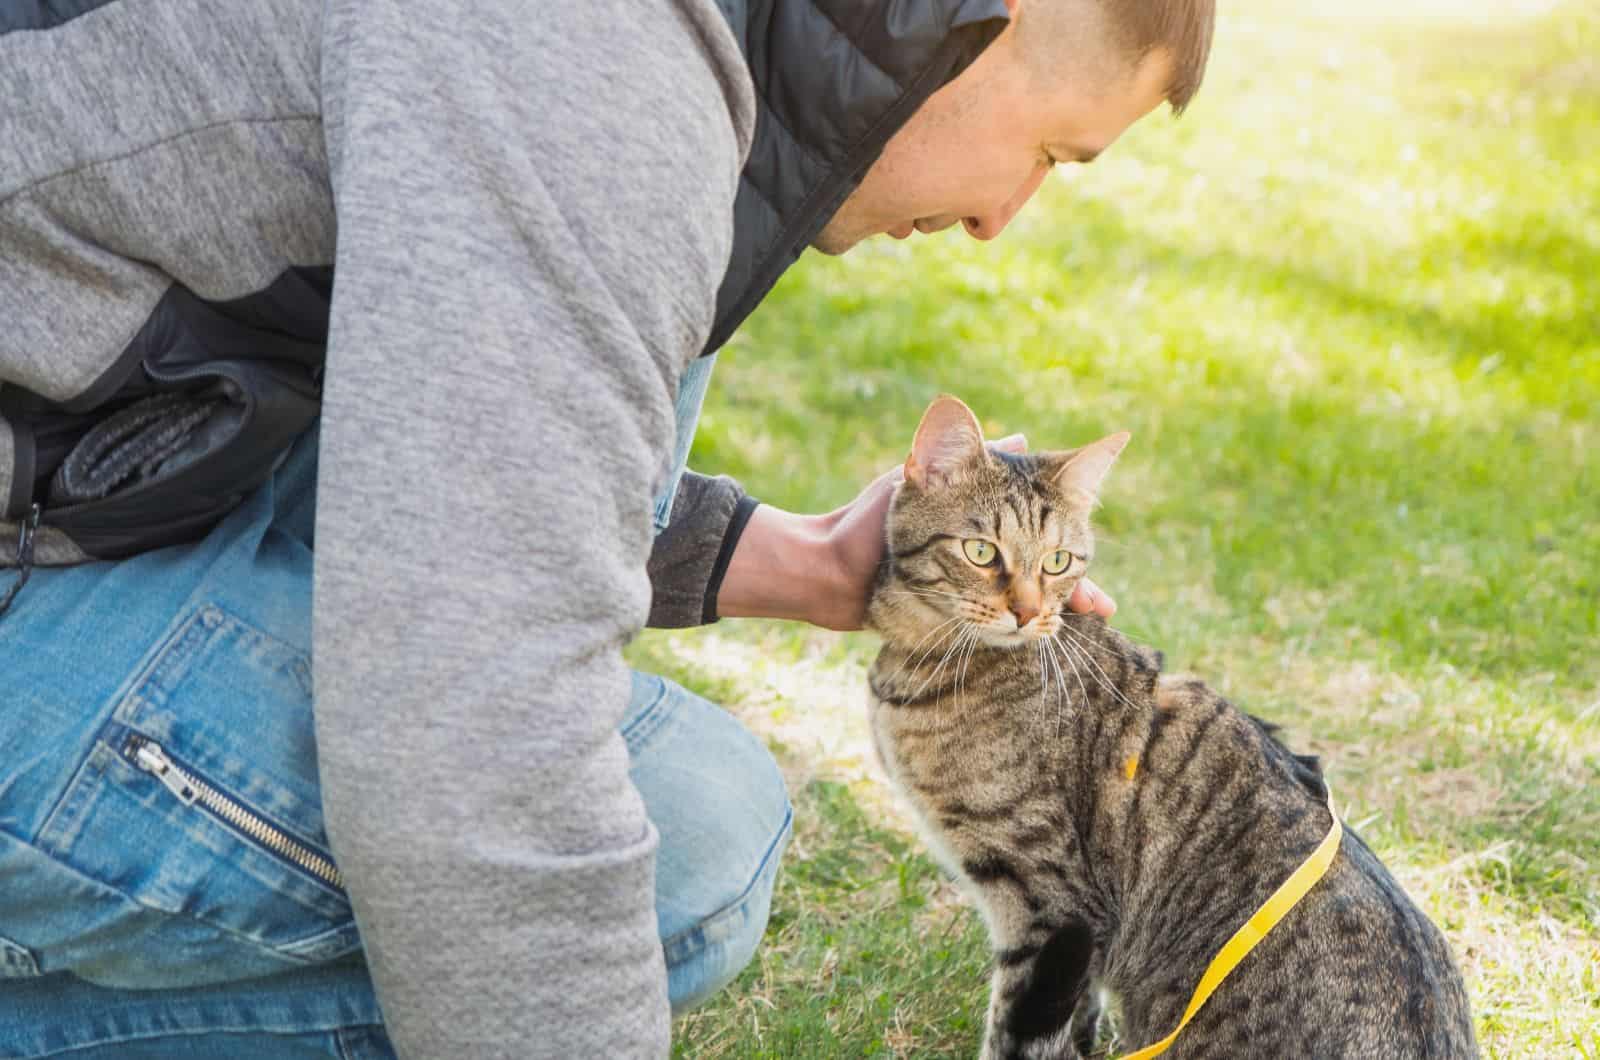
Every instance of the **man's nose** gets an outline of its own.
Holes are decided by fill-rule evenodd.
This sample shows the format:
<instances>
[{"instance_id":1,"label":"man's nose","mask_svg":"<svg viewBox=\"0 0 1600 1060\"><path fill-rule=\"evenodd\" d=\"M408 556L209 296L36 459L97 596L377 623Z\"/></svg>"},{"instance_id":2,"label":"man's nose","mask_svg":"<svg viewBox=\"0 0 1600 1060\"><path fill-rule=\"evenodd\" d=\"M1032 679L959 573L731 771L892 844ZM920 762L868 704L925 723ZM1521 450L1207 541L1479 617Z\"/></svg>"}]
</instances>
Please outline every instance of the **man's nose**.
<instances>
[{"instance_id":1,"label":"man's nose","mask_svg":"<svg viewBox=\"0 0 1600 1060\"><path fill-rule=\"evenodd\" d=\"M1041 164L1005 203L980 215L964 217L963 224L973 238L984 241L990 240L999 235L1043 183L1051 168L1049 164Z\"/></svg>"}]
</instances>

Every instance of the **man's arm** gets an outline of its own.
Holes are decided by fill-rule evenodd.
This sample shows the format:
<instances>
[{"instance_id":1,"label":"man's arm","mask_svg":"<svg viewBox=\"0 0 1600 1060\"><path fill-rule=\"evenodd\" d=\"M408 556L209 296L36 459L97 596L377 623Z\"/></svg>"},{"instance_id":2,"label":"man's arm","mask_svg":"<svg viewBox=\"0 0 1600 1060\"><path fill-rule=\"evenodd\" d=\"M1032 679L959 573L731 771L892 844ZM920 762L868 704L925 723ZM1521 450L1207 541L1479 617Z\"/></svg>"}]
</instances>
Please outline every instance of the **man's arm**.
<instances>
[{"instance_id":1,"label":"man's arm","mask_svg":"<svg viewBox=\"0 0 1600 1060\"><path fill-rule=\"evenodd\" d=\"M649 564L655 593L650 616L652 626L688 626L727 617L760 617L796 620L835 630L861 629L874 574L883 557L885 520L893 491L903 475L898 465L873 480L851 503L822 515L797 514L753 501L730 479L686 474L673 510L673 525L658 538ZM1089 579L1082 579L1068 603L1072 610L1112 617L1117 604ZM996 447L1021 452L1026 441L1018 434L994 443Z\"/></svg>"},{"instance_id":2,"label":"man's arm","mask_svg":"<svg viewBox=\"0 0 1600 1060\"><path fill-rule=\"evenodd\" d=\"M618 0L534 6L514 0L422 4L333 0L327 8L323 57L324 113L339 228L319 485L315 601L316 716L327 828L349 886L389 1031L403 1058L665 1056L669 1019L653 901L654 833L629 778L617 726L630 680L618 650L647 615L651 498L670 452L674 382L706 337L731 241L731 205L754 114L742 61L711 0L644 5Z\"/></svg>"}]
</instances>

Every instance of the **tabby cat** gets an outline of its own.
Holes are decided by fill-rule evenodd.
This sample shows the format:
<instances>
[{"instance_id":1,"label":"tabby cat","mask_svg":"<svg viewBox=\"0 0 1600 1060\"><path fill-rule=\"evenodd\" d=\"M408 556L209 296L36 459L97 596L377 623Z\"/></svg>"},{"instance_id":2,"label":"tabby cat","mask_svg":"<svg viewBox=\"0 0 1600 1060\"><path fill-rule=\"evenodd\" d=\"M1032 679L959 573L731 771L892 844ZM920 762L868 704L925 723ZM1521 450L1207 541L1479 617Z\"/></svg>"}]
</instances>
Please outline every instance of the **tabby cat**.
<instances>
[{"instance_id":1,"label":"tabby cat","mask_svg":"<svg viewBox=\"0 0 1600 1060\"><path fill-rule=\"evenodd\" d=\"M926 843L974 901L987 924L996 957L982 1056L987 1060L1067 1058L1092 1048L1102 995L1114 1002L1120 1039L1129 1049L1157 1042L1175 1029L1212 956L1331 831L1330 802L1315 760L1290 754L1266 725L1242 713L1200 681L1162 675L1160 654L1133 642L1097 618L1068 612L1065 602L1093 559L1089 514L1104 476L1129 437L1120 433L1073 451L1015 455L988 448L968 407L944 396L925 413L889 514L888 554L869 606L868 623L885 641L870 671L872 731L885 771L915 810ZM1171 1058L1469 1058L1477 1055L1464 985L1444 938L1355 834L1347 829L1328 872L1223 982L1164 1055Z\"/></svg>"}]
</instances>

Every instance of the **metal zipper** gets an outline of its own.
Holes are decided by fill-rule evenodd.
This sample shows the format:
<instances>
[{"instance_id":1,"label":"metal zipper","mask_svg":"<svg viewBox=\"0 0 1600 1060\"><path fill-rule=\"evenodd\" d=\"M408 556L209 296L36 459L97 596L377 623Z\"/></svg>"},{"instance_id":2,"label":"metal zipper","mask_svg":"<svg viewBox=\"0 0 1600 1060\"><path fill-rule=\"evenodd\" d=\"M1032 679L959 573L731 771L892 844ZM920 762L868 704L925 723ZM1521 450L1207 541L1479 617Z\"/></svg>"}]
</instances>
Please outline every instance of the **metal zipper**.
<instances>
[{"instance_id":1,"label":"metal zipper","mask_svg":"<svg viewBox=\"0 0 1600 1060\"><path fill-rule=\"evenodd\" d=\"M123 747L123 754L139 768L153 775L187 807L198 803L249 837L333 887L344 890L342 873L328 858L295 839L176 764L158 744L142 736L130 735Z\"/></svg>"}]
</instances>

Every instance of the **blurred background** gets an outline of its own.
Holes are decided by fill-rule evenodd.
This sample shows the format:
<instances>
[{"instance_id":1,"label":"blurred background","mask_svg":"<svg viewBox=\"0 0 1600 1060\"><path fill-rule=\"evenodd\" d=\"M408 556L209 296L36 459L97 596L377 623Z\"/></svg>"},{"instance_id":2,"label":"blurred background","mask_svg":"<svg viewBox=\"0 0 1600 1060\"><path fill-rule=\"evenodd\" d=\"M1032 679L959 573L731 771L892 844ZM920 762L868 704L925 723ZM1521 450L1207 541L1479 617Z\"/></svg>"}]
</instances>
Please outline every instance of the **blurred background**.
<instances>
[{"instance_id":1,"label":"blurred background","mask_svg":"<svg viewBox=\"0 0 1600 1060\"><path fill-rule=\"evenodd\" d=\"M1322 754L1342 811L1449 935L1468 979L1486 1057L1600 1057L1600 459L1600 0L1346 1L1225 2L1205 88L1181 119L1159 110L1090 167L1062 167L999 241L982 245L957 234L870 241L840 260L808 253L720 357L691 465L734 475L757 497L790 510L828 511L905 454L922 408L939 391L958 394L994 436L1023 430L1034 448L1071 447L1123 428L1135 436L1106 486L1094 575L1122 605L1115 624L1222 689L1240 706L1284 724L1292 747ZM799 820L766 946L752 970L716 1004L678 1024L679 1057L973 1057L986 996L983 933L907 834L865 743L863 683L875 641L771 623L728 622L696 632L646 634L632 656L724 703L773 743L788 773Z\"/></svg>"}]
</instances>

